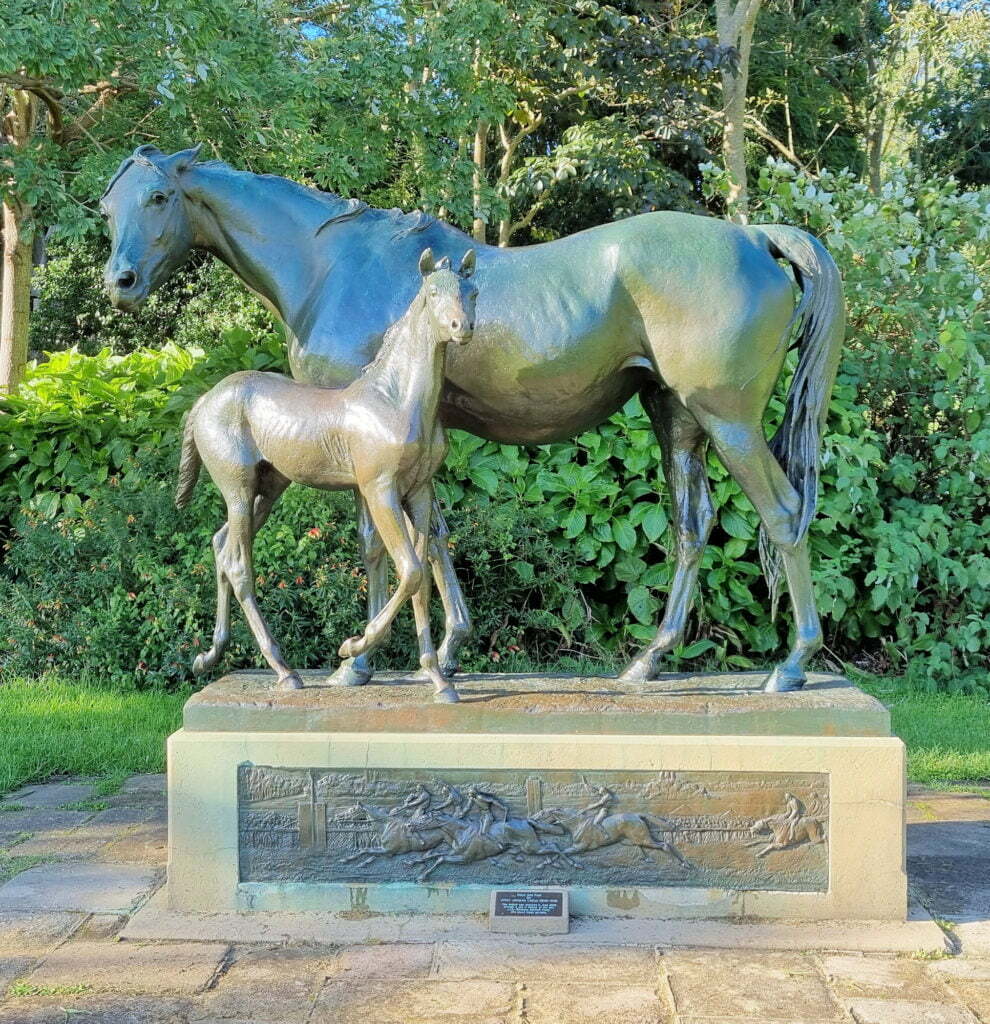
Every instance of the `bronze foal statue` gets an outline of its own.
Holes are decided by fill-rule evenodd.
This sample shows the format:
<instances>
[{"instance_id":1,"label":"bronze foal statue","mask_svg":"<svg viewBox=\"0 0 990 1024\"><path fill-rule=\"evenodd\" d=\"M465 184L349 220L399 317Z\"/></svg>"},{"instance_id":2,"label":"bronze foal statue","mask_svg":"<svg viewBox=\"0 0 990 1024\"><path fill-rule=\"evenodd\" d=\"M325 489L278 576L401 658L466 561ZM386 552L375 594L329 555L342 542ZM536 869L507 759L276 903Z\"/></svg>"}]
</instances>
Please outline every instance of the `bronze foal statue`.
<instances>
[{"instance_id":1,"label":"bronze foal statue","mask_svg":"<svg viewBox=\"0 0 990 1024\"><path fill-rule=\"evenodd\" d=\"M442 674L430 632L429 609L431 578L428 557L434 474L447 454L446 436L437 415L443 381L447 343L465 344L472 336L476 290L471 278L475 263L474 250L467 251L456 274L446 258L435 264L430 248L420 256L421 287L405 314L387 331L377 357L352 384L341 390L303 384L280 374L246 371L229 375L195 403L186 420L176 502L180 508L188 503L203 464L224 496L228 521L213 538L218 590L216 623L211 649L195 658L196 675L213 668L228 643L230 592L241 605L261 652L277 674L279 689L300 689L301 678L284 660L259 609L254 590L252 540L291 481L326 490L357 489L396 567L399 582L393 595L367 625L363 634L343 641L339 656L353 659L379 646L403 603L412 597L422 670L434 685L436 701L457 702L457 691Z\"/></svg>"}]
</instances>

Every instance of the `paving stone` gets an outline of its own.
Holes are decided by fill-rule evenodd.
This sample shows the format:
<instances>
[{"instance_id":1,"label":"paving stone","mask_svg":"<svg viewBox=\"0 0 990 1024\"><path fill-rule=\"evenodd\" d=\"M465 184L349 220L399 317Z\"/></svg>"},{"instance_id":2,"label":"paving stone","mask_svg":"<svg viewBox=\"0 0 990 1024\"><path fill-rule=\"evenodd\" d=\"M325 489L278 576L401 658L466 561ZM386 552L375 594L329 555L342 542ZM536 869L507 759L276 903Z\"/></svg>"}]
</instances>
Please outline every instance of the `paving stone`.
<instances>
[{"instance_id":1,"label":"paving stone","mask_svg":"<svg viewBox=\"0 0 990 1024\"><path fill-rule=\"evenodd\" d=\"M842 1011L833 1000L810 957L800 954L679 953L673 952L664 955L660 961L667 975L678 1014L684 1016L754 1017L769 1020L792 1022L797 1020L826 1021L843 1019Z\"/></svg>"},{"instance_id":2,"label":"paving stone","mask_svg":"<svg viewBox=\"0 0 990 1024\"><path fill-rule=\"evenodd\" d=\"M529 1024L654 1024L667 1024L673 1019L663 1007L655 989L647 986L602 982L589 983L569 983L565 985L534 985L524 995L525 1021Z\"/></svg>"},{"instance_id":3,"label":"paving stone","mask_svg":"<svg viewBox=\"0 0 990 1024\"><path fill-rule=\"evenodd\" d=\"M61 831L41 832L20 843L14 848L14 852L19 855L48 857L59 860L90 858L96 857L101 849L109 842L110 837L98 830L91 830L87 824L75 829Z\"/></svg>"},{"instance_id":4,"label":"paving stone","mask_svg":"<svg viewBox=\"0 0 990 1024\"><path fill-rule=\"evenodd\" d=\"M329 981L321 992L308 1024L436 1024L514 1024L519 1018L515 987L510 983L484 980L379 982L365 985L356 979L351 983Z\"/></svg>"},{"instance_id":5,"label":"paving stone","mask_svg":"<svg viewBox=\"0 0 990 1024\"><path fill-rule=\"evenodd\" d=\"M330 952L305 948L255 949L238 950L233 961L217 982L214 988L199 999L189 1021L239 1019L288 1024L304 1023L329 972ZM366 974L360 974L363 983L370 977Z\"/></svg>"},{"instance_id":6,"label":"paving stone","mask_svg":"<svg viewBox=\"0 0 990 1024\"><path fill-rule=\"evenodd\" d=\"M886 999L854 999L846 1003L857 1024L978 1024L977 1019L965 1008L944 1003Z\"/></svg>"},{"instance_id":7,"label":"paving stone","mask_svg":"<svg viewBox=\"0 0 990 1024\"><path fill-rule=\"evenodd\" d=\"M192 994L203 991L215 975L229 948L223 944L143 944L120 942L78 942L65 945L46 956L24 981L40 989L85 986L93 992L117 992L139 994Z\"/></svg>"},{"instance_id":8,"label":"paving stone","mask_svg":"<svg viewBox=\"0 0 990 1024\"><path fill-rule=\"evenodd\" d=\"M925 964L917 960L862 956L822 956L821 962L831 989L837 997L876 998L889 997L919 1001L937 1001L945 995L943 986L926 972Z\"/></svg>"},{"instance_id":9,"label":"paving stone","mask_svg":"<svg viewBox=\"0 0 990 1024\"><path fill-rule=\"evenodd\" d=\"M438 976L450 978L482 977L508 980L536 976L587 981L620 979L653 984L657 975L656 957L651 949L638 947L610 948L569 944L529 943L506 938L500 941L475 942L455 940L441 944L436 960Z\"/></svg>"},{"instance_id":10,"label":"paving stone","mask_svg":"<svg viewBox=\"0 0 990 1024\"><path fill-rule=\"evenodd\" d=\"M21 976L29 973L37 961L37 957L27 956L7 956L0 954L0 997L4 993L10 983Z\"/></svg>"},{"instance_id":11,"label":"paving stone","mask_svg":"<svg viewBox=\"0 0 990 1024\"><path fill-rule=\"evenodd\" d=\"M955 957L932 962L927 965L927 971L943 980L978 981L990 981L990 960L984 959L975 960L964 957Z\"/></svg>"},{"instance_id":12,"label":"paving stone","mask_svg":"<svg viewBox=\"0 0 990 1024\"><path fill-rule=\"evenodd\" d=\"M83 862L42 865L21 873L0 887L0 910L71 910L98 913L128 913L138 900L158 885L159 873L155 868L132 865L95 864Z\"/></svg>"},{"instance_id":13,"label":"paving stone","mask_svg":"<svg viewBox=\"0 0 990 1024\"><path fill-rule=\"evenodd\" d=\"M48 808L55 809L65 804L94 799L95 787L91 783L69 782L58 782L25 787L7 796L7 801L23 805L30 808Z\"/></svg>"},{"instance_id":14,"label":"paving stone","mask_svg":"<svg viewBox=\"0 0 990 1024\"><path fill-rule=\"evenodd\" d=\"M929 790L924 792L911 794L907 803L908 823L931 821L990 821L990 799L983 795L975 793L956 793L941 791Z\"/></svg>"},{"instance_id":15,"label":"paving stone","mask_svg":"<svg viewBox=\"0 0 990 1024\"><path fill-rule=\"evenodd\" d=\"M114 995L110 996L86 994L63 994L43 997L10 997L0 1008L0 1024L187 1024L187 1002L183 1000Z\"/></svg>"},{"instance_id":16,"label":"paving stone","mask_svg":"<svg viewBox=\"0 0 990 1024\"><path fill-rule=\"evenodd\" d=\"M65 913L0 910L0 954L39 954L47 952L73 933L84 919L84 915L76 913Z\"/></svg>"},{"instance_id":17,"label":"paving stone","mask_svg":"<svg viewBox=\"0 0 990 1024\"><path fill-rule=\"evenodd\" d=\"M153 814L153 809L143 804L124 804L117 806L111 806L95 814L91 820L91 825L119 826L120 829L147 823Z\"/></svg>"},{"instance_id":18,"label":"paving stone","mask_svg":"<svg viewBox=\"0 0 990 1024\"><path fill-rule=\"evenodd\" d=\"M112 863L141 864L154 866L163 865L167 862L168 848L168 833L166 824L145 823L122 833L119 837L101 848L99 852L99 860Z\"/></svg>"},{"instance_id":19,"label":"paving stone","mask_svg":"<svg viewBox=\"0 0 990 1024\"><path fill-rule=\"evenodd\" d=\"M144 794L164 795L167 789L167 776L163 773L158 774L143 774L133 775L124 781L119 792L127 795Z\"/></svg>"},{"instance_id":20,"label":"paving stone","mask_svg":"<svg viewBox=\"0 0 990 1024\"><path fill-rule=\"evenodd\" d=\"M129 918L124 914L93 914L86 918L82 926L71 937L71 942L89 942L105 940L114 937L126 923Z\"/></svg>"},{"instance_id":21,"label":"paving stone","mask_svg":"<svg viewBox=\"0 0 990 1024\"><path fill-rule=\"evenodd\" d=\"M25 834L35 836L64 831L80 825L92 817L92 812L39 809L26 809L22 811L5 812L0 815L0 847L8 847L22 838Z\"/></svg>"},{"instance_id":22,"label":"paving stone","mask_svg":"<svg viewBox=\"0 0 990 1024\"><path fill-rule=\"evenodd\" d=\"M971 982L953 981L948 984L950 989L960 1002L966 1006L980 1021L990 1021L990 982Z\"/></svg>"},{"instance_id":23,"label":"paving stone","mask_svg":"<svg viewBox=\"0 0 990 1024\"><path fill-rule=\"evenodd\" d=\"M341 950L328 961L328 977L345 982L350 977L366 979L382 979L402 977L425 977L429 975L435 946L426 944L377 944L373 945L347 947Z\"/></svg>"}]
</instances>

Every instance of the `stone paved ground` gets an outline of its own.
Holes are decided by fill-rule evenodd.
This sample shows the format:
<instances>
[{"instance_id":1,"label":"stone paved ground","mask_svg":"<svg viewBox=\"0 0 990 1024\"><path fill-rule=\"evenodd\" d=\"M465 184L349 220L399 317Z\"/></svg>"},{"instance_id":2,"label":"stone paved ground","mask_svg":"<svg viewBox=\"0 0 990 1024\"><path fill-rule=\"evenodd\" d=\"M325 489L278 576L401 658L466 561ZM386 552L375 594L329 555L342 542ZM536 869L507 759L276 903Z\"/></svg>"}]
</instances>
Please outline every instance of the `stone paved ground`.
<instances>
[{"instance_id":1,"label":"stone paved ground","mask_svg":"<svg viewBox=\"0 0 990 1024\"><path fill-rule=\"evenodd\" d=\"M162 881L166 850L164 779L158 775L131 778L119 793L100 799L85 780L28 787L0 802L0 880L14 873L0 888L0 1024L504 1024L741 1024L845 1022L855 1024L990 1024L990 799L975 794L912 793L909 830L909 870L914 896L944 928L949 956L669 948L649 944L605 946L593 943L594 925L578 923L566 943L530 942L504 937L433 941L421 931L417 941L334 945L276 942L161 941L121 940L120 932Z\"/></svg>"}]
</instances>

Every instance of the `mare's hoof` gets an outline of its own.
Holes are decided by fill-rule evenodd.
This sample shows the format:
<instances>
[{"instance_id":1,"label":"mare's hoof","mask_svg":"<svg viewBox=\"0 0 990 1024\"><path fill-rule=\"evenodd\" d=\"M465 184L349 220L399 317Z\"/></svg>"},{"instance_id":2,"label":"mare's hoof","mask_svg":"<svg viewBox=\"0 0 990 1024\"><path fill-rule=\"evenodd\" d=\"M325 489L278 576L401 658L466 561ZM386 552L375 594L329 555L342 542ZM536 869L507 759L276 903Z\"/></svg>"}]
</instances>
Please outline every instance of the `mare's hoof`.
<instances>
[{"instance_id":1,"label":"mare's hoof","mask_svg":"<svg viewBox=\"0 0 990 1024\"><path fill-rule=\"evenodd\" d=\"M452 687L446 687L446 688L436 691L434 695L434 701L440 703L446 703L450 704L459 702L460 698L456 690Z\"/></svg>"},{"instance_id":2,"label":"mare's hoof","mask_svg":"<svg viewBox=\"0 0 990 1024\"><path fill-rule=\"evenodd\" d=\"M763 688L764 692L790 692L802 689L807 677L802 673L790 673L778 667L771 672L766 681Z\"/></svg>"},{"instance_id":3,"label":"mare's hoof","mask_svg":"<svg viewBox=\"0 0 990 1024\"><path fill-rule=\"evenodd\" d=\"M205 653L200 653L194 660L192 666L192 671L195 676L199 677L209 670L209 666L207 662Z\"/></svg>"},{"instance_id":4,"label":"mare's hoof","mask_svg":"<svg viewBox=\"0 0 990 1024\"><path fill-rule=\"evenodd\" d=\"M338 651L338 656L345 660L356 658L363 652L363 637L359 636L355 636L349 638L342 643Z\"/></svg>"},{"instance_id":5,"label":"mare's hoof","mask_svg":"<svg viewBox=\"0 0 990 1024\"><path fill-rule=\"evenodd\" d=\"M649 681L653 678L654 674L652 670L651 660L641 656L634 659L623 671L618 678L622 682L644 682Z\"/></svg>"},{"instance_id":6,"label":"mare's hoof","mask_svg":"<svg viewBox=\"0 0 990 1024\"><path fill-rule=\"evenodd\" d=\"M355 668L354 659L347 659L341 663L328 680L329 685L346 686L359 686L367 684L372 679L372 673Z\"/></svg>"},{"instance_id":7,"label":"mare's hoof","mask_svg":"<svg viewBox=\"0 0 990 1024\"><path fill-rule=\"evenodd\" d=\"M297 672L293 672L278 681L277 685L277 689L281 691L289 691L303 689L303 683Z\"/></svg>"}]
</instances>

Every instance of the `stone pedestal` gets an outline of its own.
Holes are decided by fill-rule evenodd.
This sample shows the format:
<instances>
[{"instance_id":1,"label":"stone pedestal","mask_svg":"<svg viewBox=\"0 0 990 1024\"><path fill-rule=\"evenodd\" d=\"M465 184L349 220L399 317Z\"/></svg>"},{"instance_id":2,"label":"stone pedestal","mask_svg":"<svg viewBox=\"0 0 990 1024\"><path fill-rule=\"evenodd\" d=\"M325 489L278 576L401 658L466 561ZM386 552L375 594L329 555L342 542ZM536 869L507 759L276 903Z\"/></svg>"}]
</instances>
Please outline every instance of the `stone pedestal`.
<instances>
[{"instance_id":1,"label":"stone pedestal","mask_svg":"<svg viewBox=\"0 0 990 1024\"><path fill-rule=\"evenodd\" d=\"M169 902L183 911L485 912L494 888L566 888L575 915L613 916L904 920L906 909L904 854L904 747L890 732L886 709L842 678L815 675L799 693L763 694L758 674L670 676L658 682L628 685L609 678L479 675L459 678L460 705L432 704L427 685L392 674L364 688L327 687L318 673L305 674L306 690L275 693L268 673L231 674L189 699L182 729L169 740Z\"/></svg>"}]
</instances>

